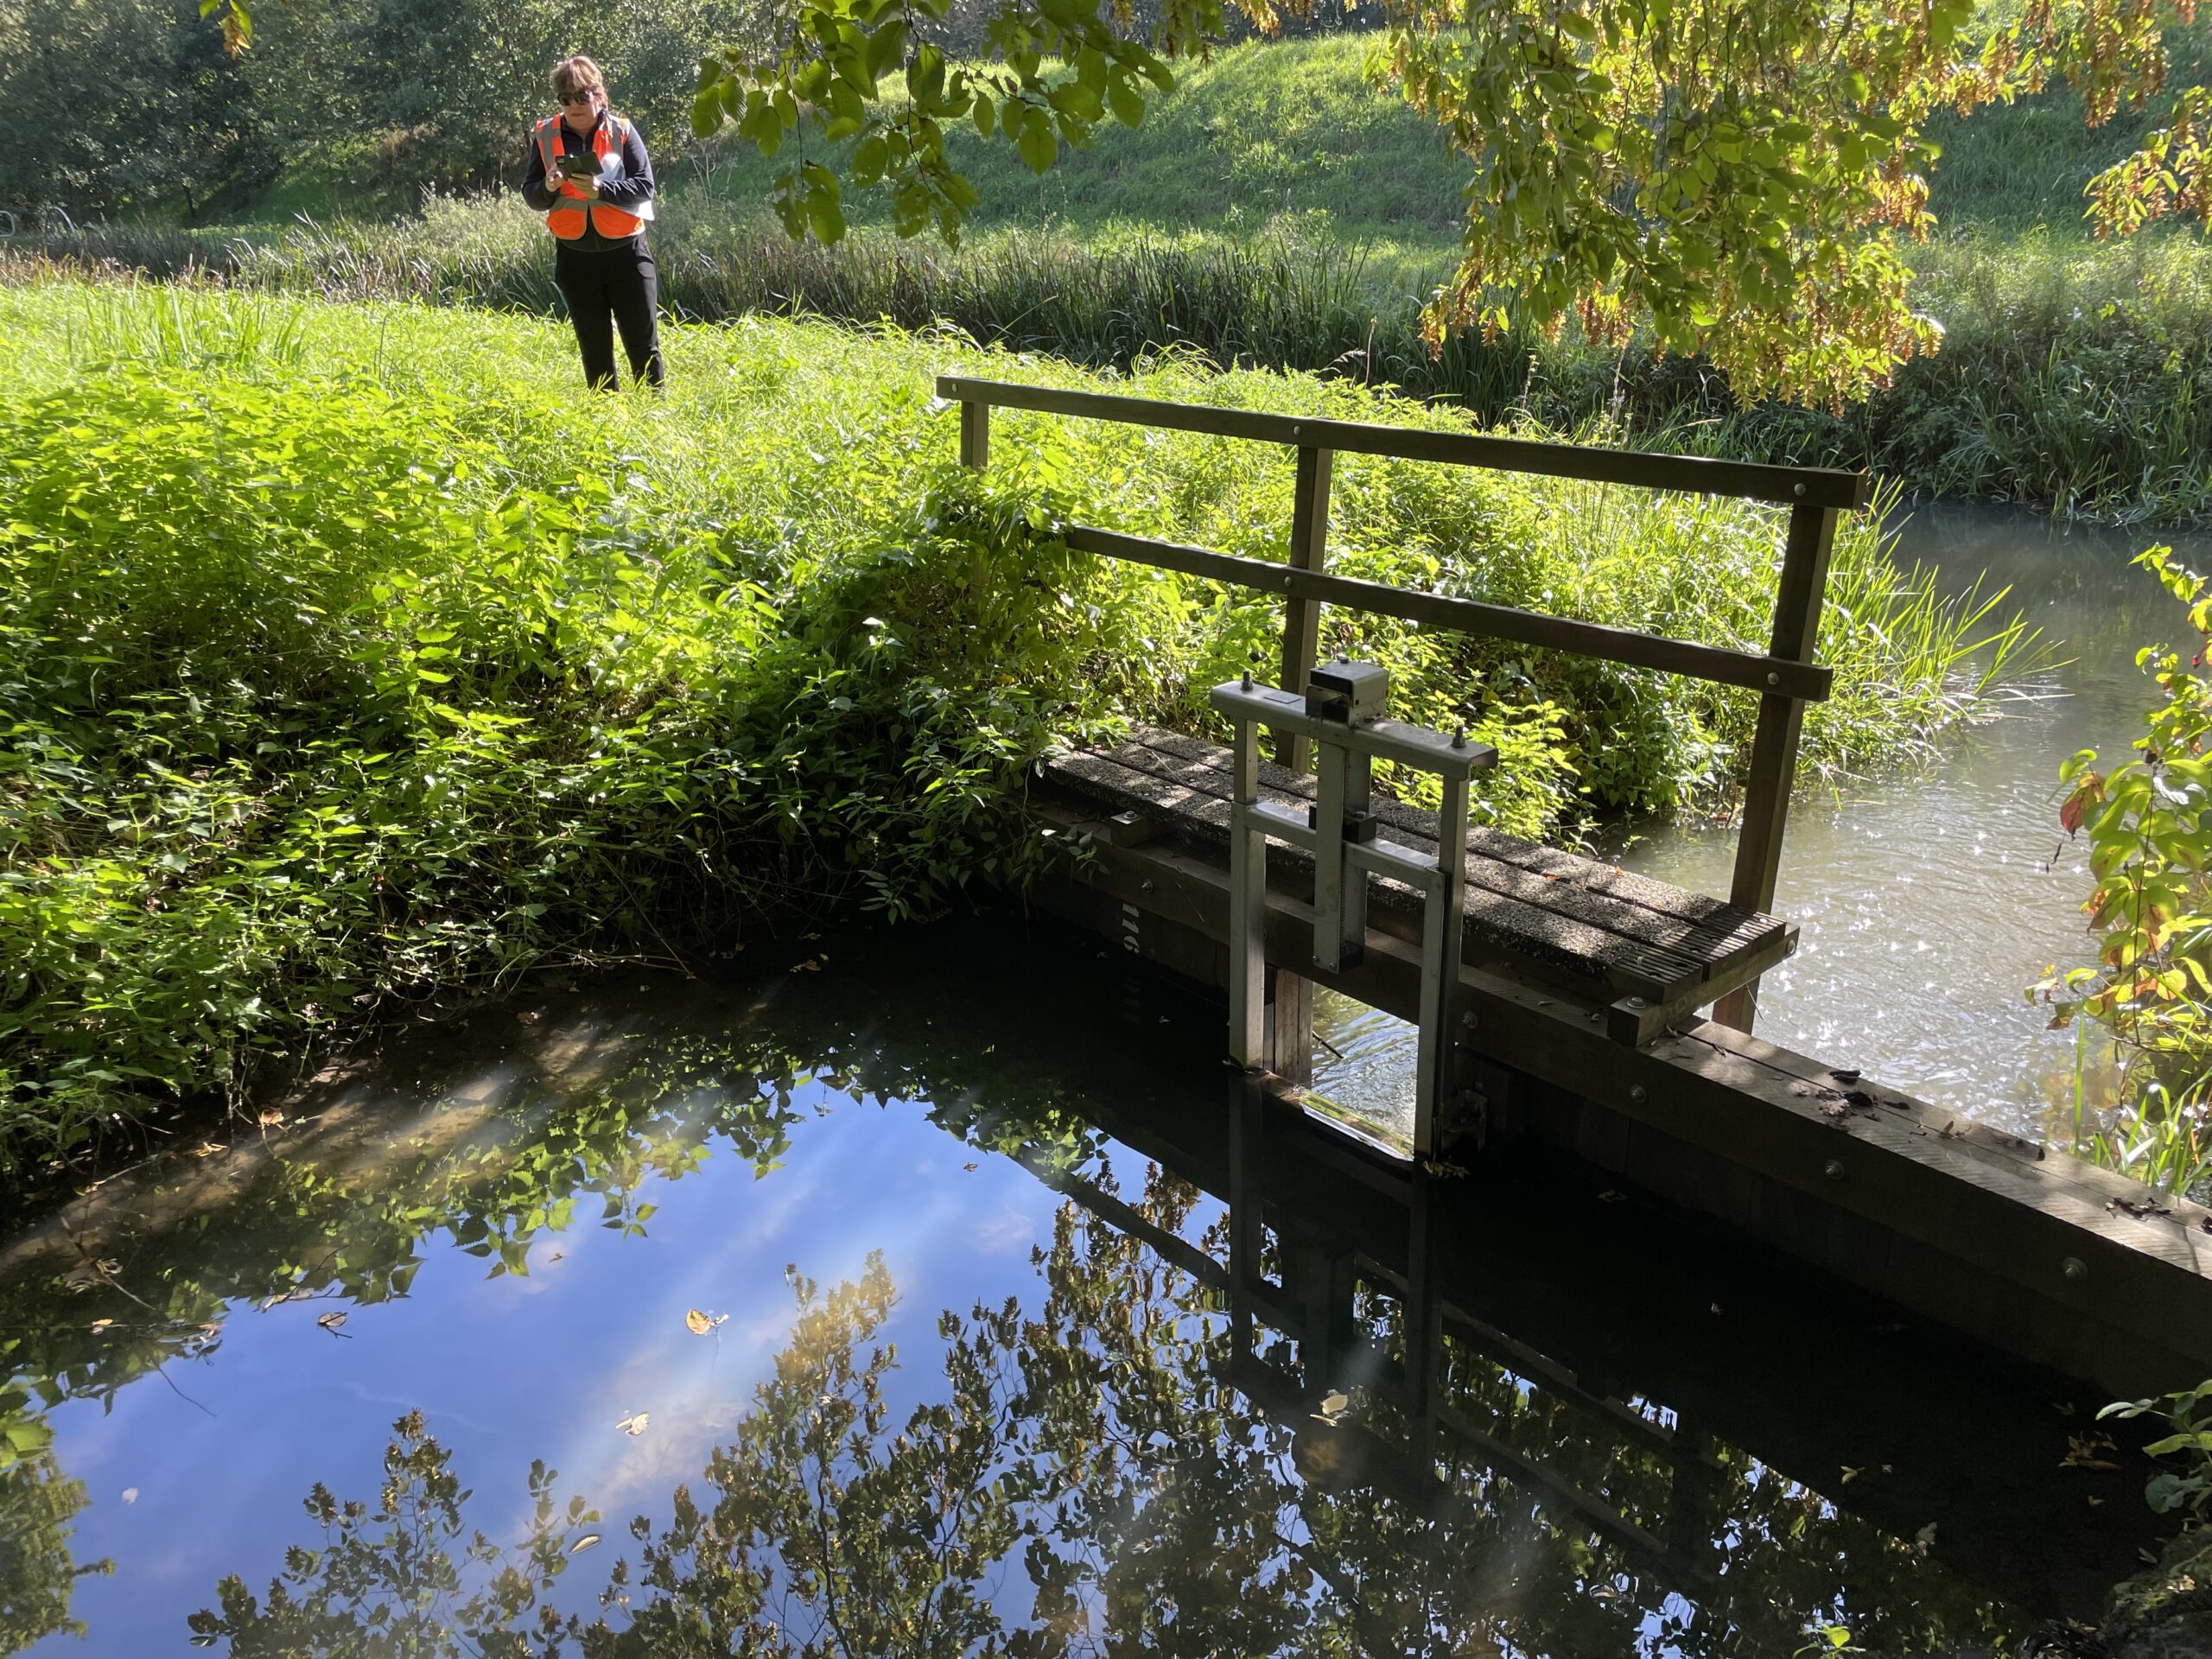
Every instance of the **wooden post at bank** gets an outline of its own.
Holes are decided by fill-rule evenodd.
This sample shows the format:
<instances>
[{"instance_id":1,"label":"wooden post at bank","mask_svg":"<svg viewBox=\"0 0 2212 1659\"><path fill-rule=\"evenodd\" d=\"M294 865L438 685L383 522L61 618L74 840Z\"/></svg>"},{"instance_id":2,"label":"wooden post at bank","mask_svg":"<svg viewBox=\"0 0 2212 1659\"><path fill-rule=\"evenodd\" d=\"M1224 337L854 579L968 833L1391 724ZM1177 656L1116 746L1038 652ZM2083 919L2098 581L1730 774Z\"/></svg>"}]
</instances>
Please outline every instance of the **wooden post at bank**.
<instances>
[{"instance_id":1,"label":"wooden post at bank","mask_svg":"<svg viewBox=\"0 0 2212 1659\"><path fill-rule=\"evenodd\" d=\"M1332 451L1301 445L1297 448L1293 524L1288 550L1289 565L1318 573L1324 570L1332 465ZM1285 599L1281 687L1287 690L1303 693L1317 656L1320 601L1293 594ZM1303 735L1283 734L1276 741L1277 761L1295 772L1307 770L1310 759L1310 743Z\"/></svg>"},{"instance_id":2,"label":"wooden post at bank","mask_svg":"<svg viewBox=\"0 0 2212 1659\"><path fill-rule=\"evenodd\" d=\"M1730 901L1763 913L1772 909L1802 721L1803 702L1796 697L1772 690L1761 696ZM1792 507L1775 609L1770 657L1804 662L1813 660L1839 508L1801 504ZM1713 1011L1715 1021L1749 1033L1755 1020L1758 982L1755 980L1721 998Z\"/></svg>"},{"instance_id":3,"label":"wooden post at bank","mask_svg":"<svg viewBox=\"0 0 2212 1659\"><path fill-rule=\"evenodd\" d=\"M963 465L981 471L988 466L989 447L990 404L979 400L963 400L960 404L959 458Z\"/></svg>"}]
</instances>

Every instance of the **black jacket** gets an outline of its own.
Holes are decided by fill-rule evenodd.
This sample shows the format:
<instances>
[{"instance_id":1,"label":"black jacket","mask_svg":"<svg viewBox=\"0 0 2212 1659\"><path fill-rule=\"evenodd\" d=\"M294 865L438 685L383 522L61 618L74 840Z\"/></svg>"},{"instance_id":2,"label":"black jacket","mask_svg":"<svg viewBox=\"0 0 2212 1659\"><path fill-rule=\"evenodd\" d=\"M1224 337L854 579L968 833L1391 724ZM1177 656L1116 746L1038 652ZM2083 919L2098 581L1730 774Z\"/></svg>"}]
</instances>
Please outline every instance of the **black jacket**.
<instances>
[{"instance_id":1,"label":"black jacket","mask_svg":"<svg viewBox=\"0 0 2212 1659\"><path fill-rule=\"evenodd\" d=\"M654 196L655 184L650 160L635 122L632 122L621 149L622 175L601 182L597 199L613 207L632 211ZM543 152L532 136L521 192L526 205L538 213L549 212L559 192L548 180ZM591 155L598 126L610 120L609 113L602 109L592 133L579 137L562 118L556 117L556 155ZM561 242L559 246L587 252L631 247L643 237L643 231L626 238L607 238L591 226L588 216L586 229L579 238Z\"/></svg>"}]
</instances>

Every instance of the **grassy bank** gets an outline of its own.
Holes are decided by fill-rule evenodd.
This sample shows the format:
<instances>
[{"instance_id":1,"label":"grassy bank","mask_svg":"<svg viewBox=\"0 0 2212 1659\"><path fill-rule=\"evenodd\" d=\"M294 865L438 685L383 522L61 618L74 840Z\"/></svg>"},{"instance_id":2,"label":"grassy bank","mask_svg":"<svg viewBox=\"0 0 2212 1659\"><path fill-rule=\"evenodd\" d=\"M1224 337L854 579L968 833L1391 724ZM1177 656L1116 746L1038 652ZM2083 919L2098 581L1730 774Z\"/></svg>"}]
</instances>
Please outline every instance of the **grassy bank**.
<instances>
[{"instance_id":1,"label":"grassy bank","mask_svg":"<svg viewBox=\"0 0 2212 1659\"><path fill-rule=\"evenodd\" d=\"M673 332L670 397L583 404L564 328L489 312L41 279L16 267L0 313L25 375L0 401L0 466L7 469L0 777L0 1143L18 1155L81 1145L184 1095L228 1090L399 999L481 988L545 959L726 952L758 929L840 906L923 912L972 884L1015 881L1050 853L1017 812L1026 762L1116 709L1199 728L1205 688L1273 652L1275 607L1201 582L1068 555L1048 525L1077 518L1248 553L1279 553L1292 478L1281 456L1222 441L1008 416L983 479L959 468L929 377L944 368L1095 385L1070 366L985 354L958 340L771 321ZM1780 530L1770 510L1347 457L1339 472L1333 558L1347 572L1745 647L1763 645ZM1750 696L1333 613L1325 643L1391 663L1405 713L1438 724L1463 720L1505 751L1481 815L1532 836L1603 810L1650 810L1726 792L1749 744ZM1810 766L1831 775L1909 759L1976 700L1961 671L1977 626L1897 569L1864 524L1840 544L1823 654L1841 690L1808 722ZM1348 384L1164 364L1135 381L1141 393L1400 422L1464 424Z\"/></svg>"},{"instance_id":2,"label":"grassy bank","mask_svg":"<svg viewBox=\"0 0 2212 1659\"><path fill-rule=\"evenodd\" d=\"M1561 429L1606 420L1622 441L1767 461L1874 468L1915 494L2011 501L2111 521L2187 524L2212 516L2212 246L2174 237L2103 246L2052 233L1961 236L1920 251L1922 302L1948 331L1941 353L1906 364L1892 390L1840 415L1779 404L1738 407L1701 362L1510 335L1491 344L1461 335L1433 358L1417 335L1418 294L1395 267L1307 226L1283 225L1255 238L1117 230L1087 243L1062 230L988 232L956 252L865 230L834 249L791 242L769 221L732 219L717 197L673 197L655 234L664 307L700 321L764 314L950 327L969 340L1122 372L1162 351L1195 351L1219 365L1315 370L1459 404L1484 424L1525 417ZM247 288L334 298L403 297L558 315L543 232L514 198L434 201L422 215L385 224L301 225L251 236L111 227L48 246L75 261L111 261L165 276L204 269Z\"/></svg>"},{"instance_id":3,"label":"grassy bank","mask_svg":"<svg viewBox=\"0 0 2212 1659\"><path fill-rule=\"evenodd\" d=\"M2082 184L2157 124L2158 105L2088 130L2076 99L2060 91L1936 125L1945 154L1932 181L1939 238L1914 252L1921 305L1948 330L1942 353L1905 366L1894 390L1841 416L1774 405L1739 409L1703 364L1524 338L1456 341L1433 360L1414 326L1419 302L1452 265L1463 168L1418 116L1367 86L1362 69L1374 37L1345 34L1232 49L1198 67L1132 131L1113 125L1039 180L1003 146L955 133L955 156L982 191L974 233L957 255L926 239L897 244L871 197L849 202L860 235L837 251L789 244L760 212L775 168L744 145L658 134L666 192L658 241L664 298L679 316L710 321L761 312L956 327L971 339L1122 370L1162 349L1196 349L1222 365L1319 370L1459 403L1485 423L1524 416L1561 429L1608 418L1625 439L1765 460L1873 467L1917 494L2017 501L2108 520L2183 524L2212 517L2212 245L2184 233L2108 249L2090 244L2081 224ZM305 139L286 175L247 223L210 232L111 226L51 249L168 276L199 264L269 288L336 296L410 296L557 313L541 230L513 201L422 202L397 174L364 163L358 134ZM2202 74L2212 29L2172 35L2177 78Z\"/></svg>"}]
</instances>

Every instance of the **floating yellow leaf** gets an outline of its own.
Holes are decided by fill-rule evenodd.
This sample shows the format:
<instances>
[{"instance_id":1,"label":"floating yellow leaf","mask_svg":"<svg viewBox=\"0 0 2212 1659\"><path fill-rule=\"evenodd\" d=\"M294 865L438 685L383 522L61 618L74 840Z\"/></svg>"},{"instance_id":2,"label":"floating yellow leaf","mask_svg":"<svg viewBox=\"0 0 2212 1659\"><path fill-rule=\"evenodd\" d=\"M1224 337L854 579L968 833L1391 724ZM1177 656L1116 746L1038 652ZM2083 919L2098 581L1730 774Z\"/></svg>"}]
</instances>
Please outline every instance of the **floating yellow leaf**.
<instances>
[{"instance_id":1,"label":"floating yellow leaf","mask_svg":"<svg viewBox=\"0 0 2212 1659\"><path fill-rule=\"evenodd\" d=\"M688 1330L699 1336L708 1334L728 1318L727 1314L711 1316L696 1308L687 1311L685 1320Z\"/></svg>"},{"instance_id":2,"label":"floating yellow leaf","mask_svg":"<svg viewBox=\"0 0 2212 1659\"><path fill-rule=\"evenodd\" d=\"M626 1434L634 1437L643 1433L648 1425L649 1413L640 1412L619 1421L615 1426Z\"/></svg>"},{"instance_id":3,"label":"floating yellow leaf","mask_svg":"<svg viewBox=\"0 0 2212 1659\"><path fill-rule=\"evenodd\" d=\"M589 1533L582 1535L571 1545L568 1553L572 1555L594 1546L601 1541L601 1534Z\"/></svg>"}]
</instances>

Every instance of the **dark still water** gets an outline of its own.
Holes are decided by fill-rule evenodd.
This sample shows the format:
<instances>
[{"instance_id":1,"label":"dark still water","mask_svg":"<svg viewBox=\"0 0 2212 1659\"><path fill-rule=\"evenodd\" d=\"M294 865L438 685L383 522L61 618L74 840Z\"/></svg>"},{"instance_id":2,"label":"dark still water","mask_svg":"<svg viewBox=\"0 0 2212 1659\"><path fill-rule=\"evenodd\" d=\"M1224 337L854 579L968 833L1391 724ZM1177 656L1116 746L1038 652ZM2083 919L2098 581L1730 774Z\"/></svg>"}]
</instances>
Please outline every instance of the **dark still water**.
<instances>
[{"instance_id":1,"label":"dark still water","mask_svg":"<svg viewBox=\"0 0 2212 1659\"><path fill-rule=\"evenodd\" d=\"M1496 1161L1465 1177L1393 1166L1295 1113L1259 1107L1221 1067L1221 1010L1154 988L1079 943L1004 922L830 939L800 969L709 984L634 975L541 995L413 1038L232 1145L187 1147L0 1243L0 1430L22 1454L0 1479L0 1649L48 1655L256 1654L1257 1653L1792 1654L1830 1624L1879 1654L2008 1652L2049 1618L2089 1615L2152 1536L2137 1459L2093 1449L2094 1397L1942 1340L1873 1304L1545 1165Z\"/></svg>"}]
</instances>

